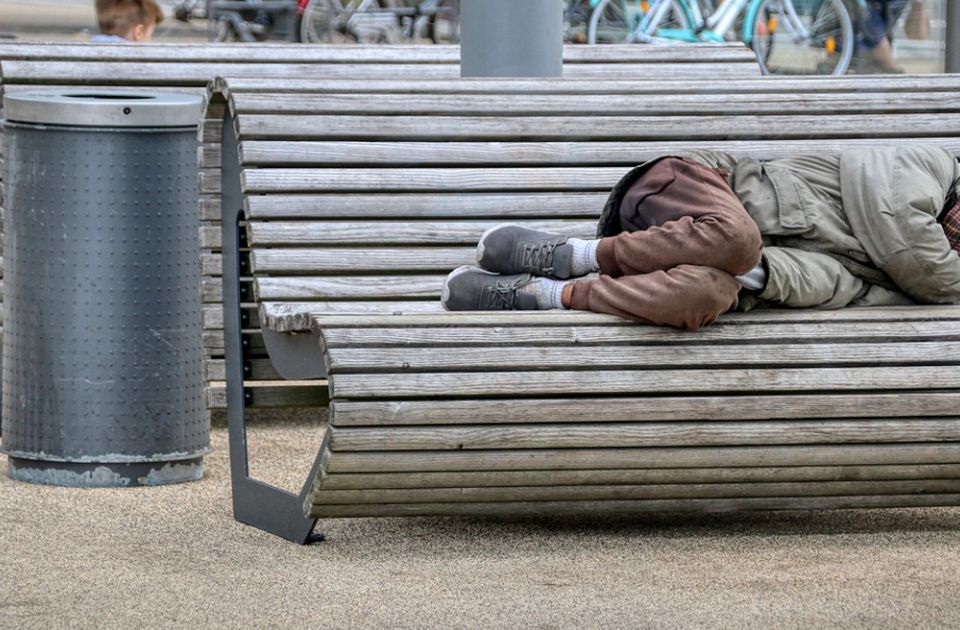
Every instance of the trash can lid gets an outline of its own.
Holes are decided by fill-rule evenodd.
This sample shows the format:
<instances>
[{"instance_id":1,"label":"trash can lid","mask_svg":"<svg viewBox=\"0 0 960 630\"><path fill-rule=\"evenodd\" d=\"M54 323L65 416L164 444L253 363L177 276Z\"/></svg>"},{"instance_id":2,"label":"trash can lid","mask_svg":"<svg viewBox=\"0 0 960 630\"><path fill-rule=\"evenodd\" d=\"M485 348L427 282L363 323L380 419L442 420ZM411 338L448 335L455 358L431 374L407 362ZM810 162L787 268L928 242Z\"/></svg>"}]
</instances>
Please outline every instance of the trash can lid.
<instances>
[{"instance_id":1,"label":"trash can lid","mask_svg":"<svg viewBox=\"0 0 960 630\"><path fill-rule=\"evenodd\" d=\"M81 89L60 89L17 93L4 96L4 118L12 122L78 126L115 127L195 127L199 125L203 111L203 100L200 96L176 93L162 93L143 91L85 90Z\"/></svg>"}]
</instances>

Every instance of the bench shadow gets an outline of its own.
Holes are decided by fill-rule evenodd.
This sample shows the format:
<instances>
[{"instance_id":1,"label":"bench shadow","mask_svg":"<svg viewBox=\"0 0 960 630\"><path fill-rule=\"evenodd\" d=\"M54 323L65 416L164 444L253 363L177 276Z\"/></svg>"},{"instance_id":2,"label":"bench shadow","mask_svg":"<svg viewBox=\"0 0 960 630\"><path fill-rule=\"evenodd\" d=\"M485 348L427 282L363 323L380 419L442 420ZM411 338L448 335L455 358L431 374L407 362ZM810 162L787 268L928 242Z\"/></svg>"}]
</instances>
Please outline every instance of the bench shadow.
<instances>
[{"instance_id":1,"label":"bench shadow","mask_svg":"<svg viewBox=\"0 0 960 630\"><path fill-rule=\"evenodd\" d=\"M726 540L752 538L759 540L784 537L863 536L903 537L905 541L916 541L918 536L950 534L960 538L960 507L915 508L711 513L660 513L656 514L534 517L435 517L336 519L319 520L316 528L327 535L325 546L349 548L351 557L381 557L386 553L410 553L416 556L429 548L439 553L503 544L505 548L535 547L545 544L562 547L571 544L590 546L675 541L702 544L706 539L724 545ZM377 540L375 548L370 547L369 540Z\"/></svg>"}]
</instances>

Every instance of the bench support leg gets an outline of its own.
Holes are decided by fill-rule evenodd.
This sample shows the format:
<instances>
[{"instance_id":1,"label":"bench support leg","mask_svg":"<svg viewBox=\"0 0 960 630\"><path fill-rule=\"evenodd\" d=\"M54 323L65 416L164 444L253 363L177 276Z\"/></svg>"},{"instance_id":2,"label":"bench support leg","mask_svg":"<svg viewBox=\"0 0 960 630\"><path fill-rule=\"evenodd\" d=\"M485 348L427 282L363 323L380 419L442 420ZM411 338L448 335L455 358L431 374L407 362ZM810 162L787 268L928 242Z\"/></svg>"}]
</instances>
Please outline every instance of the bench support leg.
<instances>
[{"instance_id":1,"label":"bench support leg","mask_svg":"<svg viewBox=\"0 0 960 630\"><path fill-rule=\"evenodd\" d=\"M240 288L240 221L243 216L237 141L231 117L227 112L223 127L222 180L223 280L224 327L229 441L234 518L239 521L301 544L306 544L324 539L322 535L313 533L316 519L304 517L303 504L309 489L310 476L299 496L250 477L248 462L246 400L243 382L244 347L242 338ZM314 466L314 473L321 464L319 454Z\"/></svg>"}]
</instances>

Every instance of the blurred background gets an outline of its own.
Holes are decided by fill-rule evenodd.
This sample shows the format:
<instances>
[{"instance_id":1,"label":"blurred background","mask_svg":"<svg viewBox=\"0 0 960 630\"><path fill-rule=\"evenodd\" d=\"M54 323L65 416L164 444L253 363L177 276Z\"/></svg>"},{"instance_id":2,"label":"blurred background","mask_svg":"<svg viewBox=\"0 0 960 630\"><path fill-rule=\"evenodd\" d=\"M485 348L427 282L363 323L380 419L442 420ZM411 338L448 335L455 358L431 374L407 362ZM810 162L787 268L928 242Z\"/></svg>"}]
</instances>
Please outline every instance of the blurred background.
<instances>
[{"instance_id":1,"label":"blurred background","mask_svg":"<svg viewBox=\"0 0 960 630\"><path fill-rule=\"evenodd\" d=\"M0 37L31 41L84 40L97 32L94 14L94 0L0 0ZM893 45L896 63L910 73L942 72L944 65L943 53L944 41L944 8L946 0L926 0L929 16L929 31L925 39L908 38L904 28L907 12L902 16L894 30ZM158 0L167 17L156 32L155 42L207 41L208 37L207 24L202 18L186 23L173 18L175 8L180 0Z\"/></svg>"}]
</instances>

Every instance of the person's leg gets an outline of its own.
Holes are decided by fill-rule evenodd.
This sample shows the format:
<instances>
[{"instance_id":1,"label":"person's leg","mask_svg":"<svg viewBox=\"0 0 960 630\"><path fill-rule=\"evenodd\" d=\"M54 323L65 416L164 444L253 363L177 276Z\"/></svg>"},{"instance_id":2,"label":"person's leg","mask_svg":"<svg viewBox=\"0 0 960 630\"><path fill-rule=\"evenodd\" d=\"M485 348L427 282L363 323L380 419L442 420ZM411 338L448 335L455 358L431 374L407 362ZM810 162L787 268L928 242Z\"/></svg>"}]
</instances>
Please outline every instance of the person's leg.
<instances>
[{"instance_id":1,"label":"person's leg","mask_svg":"<svg viewBox=\"0 0 960 630\"><path fill-rule=\"evenodd\" d=\"M715 321L719 315L736 307L741 284L731 275L716 268L691 265L681 265L668 270L614 278L605 275L595 279L577 280L566 285L562 298L565 306L573 309L612 314L653 324L671 326L687 330L696 330Z\"/></svg>"},{"instance_id":2,"label":"person's leg","mask_svg":"<svg viewBox=\"0 0 960 630\"><path fill-rule=\"evenodd\" d=\"M608 276L570 281L557 280L525 274L501 275L475 267L461 267L449 275L444 285L441 302L445 309L454 311L524 310L571 309L607 313L652 324L695 330L714 321L721 314L737 306L741 284L734 277L723 271L709 267L682 265L672 269L615 278Z\"/></svg>"},{"instance_id":3,"label":"person's leg","mask_svg":"<svg viewBox=\"0 0 960 630\"><path fill-rule=\"evenodd\" d=\"M464 267L451 274L445 284L442 304L449 310L514 310L568 308L614 314L646 322L694 330L715 320L719 315L735 307L741 283L733 276L749 272L760 263L762 241L759 230L720 172L697 163L667 157L654 164L625 194L620 210L621 226L628 232L595 241L580 241L575 248L564 237L507 224L487 232L478 245L478 262L488 270ZM595 253L591 271L601 271L601 278L567 283L535 275L571 278L572 260L578 260L577 249Z\"/></svg>"},{"instance_id":4,"label":"person's leg","mask_svg":"<svg viewBox=\"0 0 960 630\"><path fill-rule=\"evenodd\" d=\"M504 224L487 231L478 242L477 257L479 266L489 271L504 274L530 273L539 276L563 279L599 272L616 277L668 269L683 264L712 266L735 275L748 271L759 262L762 241L758 228L720 173L699 163L668 157L655 162L626 191L620 209L620 224L625 231L616 236L595 240L568 239L562 235L539 231L515 224Z\"/></svg>"},{"instance_id":5,"label":"person's leg","mask_svg":"<svg viewBox=\"0 0 960 630\"><path fill-rule=\"evenodd\" d=\"M698 163L675 158L665 158L654 164L625 194L620 210L621 224L625 231L618 235L601 239L596 250L600 273L616 277L666 270L682 265L693 265L713 267L734 275L745 273L757 265L761 257L762 239L759 230L720 172Z\"/></svg>"},{"instance_id":6,"label":"person's leg","mask_svg":"<svg viewBox=\"0 0 960 630\"><path fill-rule=\"evenodd\" d=\"M888 2L878 1L871 2L866 14L859 24L858 41L859 52L856 67L857 73L903 73L904 69L896 65L894 57L890 34L899 17L907 6L907 2L899 0Z\"/></svg>"}]
</instances>

